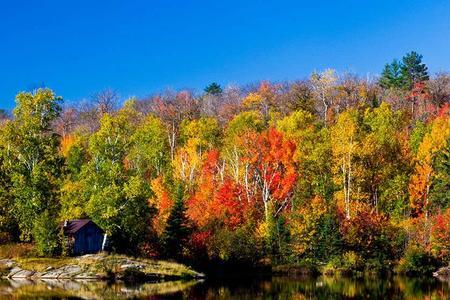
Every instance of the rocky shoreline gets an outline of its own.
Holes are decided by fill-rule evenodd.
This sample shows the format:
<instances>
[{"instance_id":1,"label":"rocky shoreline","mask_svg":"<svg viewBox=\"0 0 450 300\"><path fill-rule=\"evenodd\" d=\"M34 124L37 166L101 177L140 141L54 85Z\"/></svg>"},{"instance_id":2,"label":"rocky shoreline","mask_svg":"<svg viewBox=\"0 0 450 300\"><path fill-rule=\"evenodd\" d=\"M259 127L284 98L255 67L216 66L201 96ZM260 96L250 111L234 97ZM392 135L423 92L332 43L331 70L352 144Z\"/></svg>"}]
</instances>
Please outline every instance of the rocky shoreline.
<instances>
[{"instance_id":1,"label":"rocky shoreline","mask_svg":"<svg viewBox=\"0 0 450 300\"><path fill-rule=\"evenodd\" d=\"M11 279L20 279L43 280L51 279L90 280L113 280L136 281L157 281L187 279L196 279L203 278L204 274L195 271L186 266L180 264L169 262L144 259L136 259L123 256L111 256L103 254L96 254L67 259L67 258L47 260L34 259L19 261L8 259L0 260L0 273L1 277Z\"/></svg>"}]
</instances>

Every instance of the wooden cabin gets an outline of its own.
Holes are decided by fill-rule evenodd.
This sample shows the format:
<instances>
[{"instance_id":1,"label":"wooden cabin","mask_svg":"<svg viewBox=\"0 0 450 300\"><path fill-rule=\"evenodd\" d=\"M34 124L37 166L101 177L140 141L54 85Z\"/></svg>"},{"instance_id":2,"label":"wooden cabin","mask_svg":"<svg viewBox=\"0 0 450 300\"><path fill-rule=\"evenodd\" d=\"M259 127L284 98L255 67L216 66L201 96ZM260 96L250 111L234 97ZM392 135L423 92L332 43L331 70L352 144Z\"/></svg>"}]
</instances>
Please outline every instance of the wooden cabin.
<instances>
[{"instance_id":1,"label":"wooden cabin","mask_svg":"<svg viewBox=\"0 0 450 300\"><path fill-rule=\"evenodd\" d=\"M66 220L62 225L63 232L66 239L66 247L69 253L73 255L79 255L95 253L99 252L103 250L105 236L104 231L91 220L89 219L78 219L74 220Z\"/></svg>"}]
</instances>

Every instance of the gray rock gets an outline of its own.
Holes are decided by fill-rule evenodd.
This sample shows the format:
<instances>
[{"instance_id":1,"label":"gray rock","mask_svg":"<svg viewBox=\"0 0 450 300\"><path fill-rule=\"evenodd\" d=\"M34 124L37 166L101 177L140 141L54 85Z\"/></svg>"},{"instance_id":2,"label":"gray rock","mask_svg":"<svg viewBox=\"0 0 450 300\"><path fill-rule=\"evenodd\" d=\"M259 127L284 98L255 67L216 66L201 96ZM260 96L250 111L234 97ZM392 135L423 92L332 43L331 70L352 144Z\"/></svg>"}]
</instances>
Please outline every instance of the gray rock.
<instances>
[{"instance_id":1,"label":"gray rock","mask_svg":"<svg viewBox=\"0 0 450 300\"><path fill-rule=\"evenodd\" d=\"M76 265L69 265L62 268L62 272L58 278L71 278L80 273L81 273L82 270L80 266Z\"/></svg>"},{"instance_id":2,"label":"gray rock","mask_svg":"<svg viewBox=\"0 0 450 300\"><path fill-rule=\"evenodd\" d=\"M122 264L120 267L121 270L134 269L143 269L144 267L143 265L135 263L128 263L126 264Z\"/></svg>"},{"instance_id":3,"label":"gray rock","mask_svg":"<svg viewBox=\"0 0 450 300\"><path fill-rule=\"evenodd\" d=\"M18 271L13 273L13 274L8 277L10 277L14 279L19 278L31 278L35 273L34 271L26 270L22 270L22 269ZM12 269L15 270L16 268Z\"/></svg>"},{"instance_id":4,"label":"gray rock","mask_svg":"<svg viewBox=\"0 0 450 300\"><path fill-rule=\"evenodd\" d=\"M22 271L22 269L18 267L15 267L11 269L7 277L10 278L15 274L21 271Z\"/></svg>"},{"instance_id":5,"label":"gray rock","mask_svg":"<svg viewBox=\"0 0 450 300\"><path fill-rule=\"evenodd\" d=\"M47 279L57 279L63 272L63 270L59 269L53 269L47 272L43 272L40 276L40 278Z\"/></svg>"}]
</instances>

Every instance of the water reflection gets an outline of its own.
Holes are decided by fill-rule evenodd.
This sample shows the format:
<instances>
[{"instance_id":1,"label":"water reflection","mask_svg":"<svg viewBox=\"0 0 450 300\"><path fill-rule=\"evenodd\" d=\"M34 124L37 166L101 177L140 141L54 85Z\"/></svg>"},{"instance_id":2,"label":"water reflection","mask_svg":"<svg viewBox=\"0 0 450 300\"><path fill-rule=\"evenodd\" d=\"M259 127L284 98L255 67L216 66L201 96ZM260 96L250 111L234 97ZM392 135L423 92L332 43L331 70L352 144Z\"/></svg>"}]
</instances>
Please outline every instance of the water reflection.
<instances>
[{"instance_id":1,"label":"water reflection","mask_svg":"<svg viewBox=\"0 0 450 300\"><path fill-rule=\"evenodd\" d=\"M447 282L442 282L433 278L425 279L417 279L401 277L380 278L380 277L351 278L339 277L322 277L315 278L272 278L271 280L228 283L227 285L223 285L219 284L214 287L207 283L197 285L191 288L188 297L190 299L450 299L450 284Z\"/></svg>"},{"instance_id":2,"label":"water reflection","mask_svg":"<svg viewBox=\"0 0 450 300\"><path fill-rule=\"evenodd\" d=\"M47 299L121 299L129 298L138 299L450 299L450 283L432 278L423 279L399 277L382 278L378 277L350 278L329 276L314 278L294 278L276 277L269 279L241 279L216 282L206 281L202 282L190 281L181 281L135 285L127 285L123 283L109 284L105 282L93 281L0 281L0 299L22 299L26 298Z\"/></svg>"},{"instance_id":3,"label":"water reflection","mask_svg":"<svg viewBox=\"0 0 450 300\"><path fill-rule=\"evenodd\" d=\"M149 296L163 295L172 295L183 291L198 283L197 281L177 281L150 283L131 285L130 284L118 283L111 284L104 281L82 281L60 280L41 280L37 281L23 280L9 280L7 281L0 281L0 298L3 299L123 299L132 298L137 299Z\"/></svg>"}]
</instances>

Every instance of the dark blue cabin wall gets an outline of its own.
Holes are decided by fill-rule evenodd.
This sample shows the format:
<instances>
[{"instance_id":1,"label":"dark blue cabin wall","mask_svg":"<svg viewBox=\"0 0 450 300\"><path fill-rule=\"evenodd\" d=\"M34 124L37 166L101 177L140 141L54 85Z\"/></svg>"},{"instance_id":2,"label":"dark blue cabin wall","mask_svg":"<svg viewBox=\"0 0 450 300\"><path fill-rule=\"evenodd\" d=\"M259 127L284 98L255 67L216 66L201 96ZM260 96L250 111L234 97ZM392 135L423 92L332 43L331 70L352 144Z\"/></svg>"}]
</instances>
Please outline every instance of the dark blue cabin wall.
<instances>
[{"instance_id":1,"label":"dark blue cabin wall","mask_svg":"<svg viewBox=\"0 0 450 300\"><path fill-rule=\"evenodd\" d=\"M93 223L88 223L75 233L75 240L73 252L76 256L77 255L92 253L96 253L101 251L103 239L103 233L101 229Z\"/></svg>"}]
</instances>

